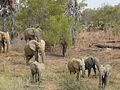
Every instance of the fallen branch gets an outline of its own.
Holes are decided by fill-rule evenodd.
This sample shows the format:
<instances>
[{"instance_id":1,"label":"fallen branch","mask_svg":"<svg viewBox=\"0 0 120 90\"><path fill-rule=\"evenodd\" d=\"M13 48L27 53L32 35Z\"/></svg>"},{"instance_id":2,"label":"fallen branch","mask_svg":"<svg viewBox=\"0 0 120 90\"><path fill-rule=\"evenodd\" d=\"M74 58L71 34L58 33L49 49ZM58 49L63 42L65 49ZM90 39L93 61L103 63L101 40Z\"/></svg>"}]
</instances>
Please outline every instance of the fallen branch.
<instances>
[{"instance_id":1,"label":"fallen branch","mask_svg":"<svg viewBox=\"0 0 120 90\"><path fill-rule=\"evenodd\" d=\"M120 40L110 40L112 41L108 41L105 43L120 43Z\"/></svg>"},{"instance_id":2,"label":"fallen branch","mask_svg":"<svg viewBox=\"0 0 120 90\"><path fill-rule=\"evenodd\" d=\"M120 46L116 46L108 45L96 44L95 46L99 48L109 48L116 49L120 49Z\"/></svg>"}]
</instances>

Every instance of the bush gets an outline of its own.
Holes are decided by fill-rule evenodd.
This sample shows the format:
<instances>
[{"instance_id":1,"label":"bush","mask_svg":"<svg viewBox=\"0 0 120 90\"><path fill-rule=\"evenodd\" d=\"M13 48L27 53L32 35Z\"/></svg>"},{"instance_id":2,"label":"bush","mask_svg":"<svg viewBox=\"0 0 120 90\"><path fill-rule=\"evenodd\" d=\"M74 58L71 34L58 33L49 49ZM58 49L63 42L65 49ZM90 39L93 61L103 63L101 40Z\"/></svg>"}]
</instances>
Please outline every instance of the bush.
<instances>
[{"instance_id":1,"label":"bush","mask_svg":"<svg viewBox=\"0 0 120 90\"><path fill-rule=\"evenodd\" d=\"M44 32L45 36L44 34L45 40L46 42L50 44L56 44L54 45L59 44L61 38L62 38L67 42L68 46L71 46L72 44L72 40L70 30L69 32L70 23L71 19L70 21L69 18L65 16L60 16L56 15L58 16L51 16L49 20L46 22L51 22L47 24L49 25L46 26L48 26L48 30L47 30Z\"/></svg>"},{"instance_id":2,"label":"bush","mask_svg":"<svg viewBox=\"0 0 120 90\"><path fill-rule=\"evenodd\" d=\"M90 86L87 81L84 81L87 79L80 77L80 80L78 81L76 81L76 79L75 75L71 75L68 73L64 73L63 77L61 78L63 79L60 79L59 83L60 81L61 90L96 90L96 89Z\"/></svg>"}]
</instances>

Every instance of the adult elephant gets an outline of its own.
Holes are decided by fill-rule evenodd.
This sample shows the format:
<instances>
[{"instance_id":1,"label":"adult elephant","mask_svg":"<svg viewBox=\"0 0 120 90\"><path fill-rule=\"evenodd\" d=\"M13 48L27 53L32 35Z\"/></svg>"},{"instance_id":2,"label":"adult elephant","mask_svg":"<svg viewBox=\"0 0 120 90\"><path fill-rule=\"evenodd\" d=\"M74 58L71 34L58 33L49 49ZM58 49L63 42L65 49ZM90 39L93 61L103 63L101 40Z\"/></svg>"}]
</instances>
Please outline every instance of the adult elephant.
<instances>
[{"instance_id":1,"label":"adult elephant","mask_svg":"<svg viewBox=\"0 0 120 90\"><path fill-rule=\"evenodd\" d=\"M89 57L85 57L83 58L85 62L85 70L88 70L88 78L90 75L92 67L96 76L96 65L98 70L100 73L100 63L98 58L91 56L87 56Z\"/></svg>"},{"instance_id":2,"label":"adult elephant","mask_svg":"<svg viewBox=\"0 0 120 90\"><path fill-rule=\"evenodd\" d=\"M35 41L37 40L32 40L30 41L25 45L24 49L26 60L26 64L28 64L29 60L34 56L35 56L35 60L38 61L38 57L41 52L42 59L42 63L44 63L45 55L45 42L46 41L42 40L39 42Z\"/></svg>"},{"instance_id":3,"label":"adult elephant","mask_svg":"<svg viewBox=\"0 0 120 90\"><path fill-rule=\"evenodd\" d=\"M33 28L27 28L24 32L24 37L26 42L29 40L35 40L39 42L40 40L40 30L42 29L37 28L39 29Z\"/></svg>"},{"instance_id":4,"label":"adult elephant","mask_svg":"<svg viewBox=\"0 0 120 90\"><path fill-rule=\"evenodd\" d=\"M4 32L0 31L0 52L4 51L3 52L3 53L6 52L10 51L9 50L10 42L10 36L8 32Z\"/></svg>"}]
</instances>

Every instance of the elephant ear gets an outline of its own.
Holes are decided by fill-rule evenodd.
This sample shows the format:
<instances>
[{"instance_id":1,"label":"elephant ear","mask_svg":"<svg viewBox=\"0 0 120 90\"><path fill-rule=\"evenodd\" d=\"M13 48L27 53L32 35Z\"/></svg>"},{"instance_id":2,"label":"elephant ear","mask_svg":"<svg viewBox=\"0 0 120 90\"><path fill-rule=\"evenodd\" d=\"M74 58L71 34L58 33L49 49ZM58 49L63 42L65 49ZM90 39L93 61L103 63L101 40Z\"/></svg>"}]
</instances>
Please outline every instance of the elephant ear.
<instances>
[{"instance_id":1,"label":"elephant ear","mask_svg":"<svg viewBox=\"0 0 120 90\"><path fill-rule=\"evenodd\" d=\"M77 69L79 69L79 62L77 60L73 60L73 67Z\"/></svg>"},{"instance_id":2,"label":"elephant ear","mask_svg":"<svg viewBox=\"0 0 120 90\"><path fill-rule=\"evenodd\" d=\"M31 50L36 51L36 45L34 43L30 43L29 46Z\"/></svg>"},{"instance_id":3,"label":"elephant ear","mask_svg":"<svg viewBox=\"0 0 120 90\"><path fill-rule=\"evenodd\" d=\"M0 32L0 41L2 41L2 36Z\"/></svg>"}]
</instances>

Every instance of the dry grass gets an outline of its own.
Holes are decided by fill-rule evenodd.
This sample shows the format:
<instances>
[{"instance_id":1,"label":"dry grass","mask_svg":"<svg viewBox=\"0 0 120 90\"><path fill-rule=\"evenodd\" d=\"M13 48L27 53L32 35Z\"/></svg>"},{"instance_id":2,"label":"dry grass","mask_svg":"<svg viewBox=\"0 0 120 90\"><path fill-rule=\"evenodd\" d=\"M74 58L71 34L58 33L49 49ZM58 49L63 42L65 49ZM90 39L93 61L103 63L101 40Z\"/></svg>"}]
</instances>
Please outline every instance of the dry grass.
<instances>
[{"instance_id":1,"label":"dry grass","mask_svg":"<svg viewBox=\"0 0 120 90\"><path fill-rule=\"evenodd\" d=\"M64 58L60 56L59 57L60 52L54 54L58 54L56 55L47 55L45 65L46 65L46 69L42 76L42 82L40 85L36 84L31 84L30 82L30 78L31 74L30 73L29 66L26 66L23 54L23 46L25 46L21 43L13 44L10 49L10 52L6 54L1 54L0 57L0 72L1 70L0 77L0 90L40 90L38 89L43 90L98 90L98 76L97 78L93 77L93 71L90 78L88 78L86 74L85 78L81 78L80 81L76 81L75 79L75 75L69 75L66 65L67 65L68 60L72 59L73 57L75 58L79 58L88 55L92 55L98 57L100 60L101 64L111 64L113 68L112 67L112 72L107 86L105 90L119 90L120 88L120 63L120 50L104 49L99 49L93 46L91 47L88 46L92 43L101 43L106 41L107 40L118 40L120 37L120 36L115 36L110 33L98 32L90 32L92 33L86 32L81 32L79 36L80 36L78 40L77 45L73 48L69 49L68 52L67 56Z\"/></svg>"}]
</instances>

